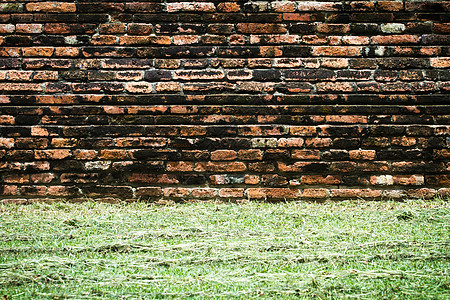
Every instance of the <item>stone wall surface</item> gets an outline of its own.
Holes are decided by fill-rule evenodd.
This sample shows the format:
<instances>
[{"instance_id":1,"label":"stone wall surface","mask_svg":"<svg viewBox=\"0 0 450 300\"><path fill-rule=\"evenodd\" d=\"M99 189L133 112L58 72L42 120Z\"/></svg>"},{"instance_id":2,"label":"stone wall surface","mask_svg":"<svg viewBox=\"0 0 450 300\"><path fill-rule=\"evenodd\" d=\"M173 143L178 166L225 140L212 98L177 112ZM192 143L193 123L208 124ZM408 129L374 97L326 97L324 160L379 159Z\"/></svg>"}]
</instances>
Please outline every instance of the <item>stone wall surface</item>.
<instances>
[{"instance_id":1,"label":"stone wall surface","mask_svg":"<svg viewBox=\"0 0 450 300\"><path fill-rule=\"evenodd\" d=\"M0 0L0 200L16 202L59 198L82 199L88 198L168 200L220 199L224 200L369 199L426 198L450 195L450 107L449 103L450 79L450 1L204 1L138 0L78 1Z\"/></svg>"}]
</instances>

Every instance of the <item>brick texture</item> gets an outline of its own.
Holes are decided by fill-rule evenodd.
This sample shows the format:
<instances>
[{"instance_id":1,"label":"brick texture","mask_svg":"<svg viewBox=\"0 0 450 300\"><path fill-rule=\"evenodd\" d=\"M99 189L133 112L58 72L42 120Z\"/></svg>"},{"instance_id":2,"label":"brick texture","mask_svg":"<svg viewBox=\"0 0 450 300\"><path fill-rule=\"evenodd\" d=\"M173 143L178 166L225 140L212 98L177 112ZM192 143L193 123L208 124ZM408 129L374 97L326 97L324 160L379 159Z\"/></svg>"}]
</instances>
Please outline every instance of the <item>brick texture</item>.
<instances>
[{"instance_id":1,"label":"brick texture","mask_svg":"<svg viewBox=\"0 0 450 300\"><path fill-rule=\"evenodd\" d=\"M366 198L371 199L425 198L450 195L450 47L450 1L236 1L112 0L108 1L86 0L74 1L6 0L0 2L0 202L58 198L81 199L88 197L109 200L189 201L219 199L227 201Z\"/></svg>"}]
</instances>

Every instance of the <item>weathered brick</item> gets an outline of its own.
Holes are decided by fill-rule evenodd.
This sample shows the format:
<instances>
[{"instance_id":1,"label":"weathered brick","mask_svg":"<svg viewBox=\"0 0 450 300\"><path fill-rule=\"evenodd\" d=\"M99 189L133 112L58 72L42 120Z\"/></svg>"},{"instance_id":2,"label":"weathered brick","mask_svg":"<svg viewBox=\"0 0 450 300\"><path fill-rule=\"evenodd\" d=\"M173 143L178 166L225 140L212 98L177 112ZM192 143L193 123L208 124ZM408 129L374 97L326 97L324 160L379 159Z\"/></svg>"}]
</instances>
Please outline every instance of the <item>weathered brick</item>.
<instances>
[{"instance_id":1,"label":"weathered brick","mask_svg":"<svg viewBox=\"0 0 450 300\"><path fill-rule=\"evenodd\" d=\"M178 11L187 12L215 12L216 10L214 3L208 2L179 2L175 3L168 3L167 6L167 11L170 12L180 12Z\"/></svg>"},{"instance_id":2,"label":"weathered brick","mask_svg":"<svg viewBox=\"0 0 450 300\"><path fill-rule=\"evenodd\" d=\"M211 152L211 160L216 161L230 160L234 160L237 156L237 155L236 151L230 150L219 150Z\"/></svg>"},{"instance_id":3,"label":"weathered brick","mask_svg":"<svg viewBox=\"0 0 450 300\"><path fill-rule=\"evenodd\" d=\"M179 161L177 162L167 162L167 168L166 166L167 171L176 172L188 172L193 170L193 163L191 162L187 162Z\"/></svg>"},{"instance_id":4,"label":"weathered brick","mask_svg":"<svg viewBox=\"0 0 450 300\"><path fill-rule=\"evenodd\" d=\"M166 197L180 198L187 197L190 195L190 190L187 188L164 188L163 191L163 195Z\"/></svg>"},{"instance_id":5,"label":"weathered brick","mask_svg":"<svg viewBox=\"0 0 450 300\"><path fill-rule=\"evenodd\" d=\"M21 1L5 1L0 6L0 104L0 167L2 178L11 181L0 191L11 198L30 196L53 198L83 195L113 200L135 198L165 201L218 198L229 199L316 199L429 197L448 194L448 185L450 133L447 100L450 89L448 42L449 24L445 14L450 8L445 2L359 1L342 2L330 1L177 2L145 1L114 2ZM208 184L222 186L226 189L205 188Z\"/></svg>"},{"instance_id":6,"label":"weathered brick","mask_svg":"<svg viewBox=\"0 0 450 300\"><path fill-rule=\"evenodd\" d=\"M331 189L330 192L332 198L380 198L382 194L382 190L366 189Z\"/></svg>"},{"instance_id":7,"label":"weathered brick","mask_svg":"<svg viewBox=\"0 0 450 300\"><path fill-rule=\"evenodd\" d=\"M128 92L133 93L143 93L147 94L152 92L153 90L153 88L151 84L147 82L142 82L144 81L140 82L133 82L127 83L125 84L125 88Z\"/></svg>"},{"instance_id":8,"label":"weathered brick","mask_svg":"<svg viewBox=\"0 0 450 300\"><path fill-rule=\"evenodd\" d=\"M362 47L352 46L314 46L312 49L312 55L315 56L332 56L349 57L360 56L362 51Z\"/></svg>"},{"instance_id":9,"label":"weathered brick","mask_svg":"<svg viewBox=\"0 0 450 300\"><path fill-rule=\"evenodd\" d=\"M76 10L76 4L72 3L62 2L36 2L34 3L30 3L26 4L26 10L29 11L33 12L58 13L68 13L75 12Z\"/></svg>"},{"instance_id":10,"label":"weathered brick","mask_svg":"<svg viewBox=\"0 0 450 300\"><path fill-rule=\"evenodd\" d=\"M301 198L310 199L325 199L329 197L329 192L327 189L323 189L317 188L319 189L303 189L301 194Z\"/></svg>"},{"instance_id":11,"label":"weathered brick","mask_svg":"<svg viewBox=\"0 0 450 300\"><path fill-rule=\"evenodd\" d=\"M236 25L237 31L237 32L245 34L269 34L286 33L287 31L286 26L283 24L260 23L259 23L240 23Z\"/></svg>"},{"instance_id":12,"label":"weathered brick","mask_svg":"<svg viewBox=\"0 0 450 300\"><path fill-rule=\"evenodd\" d=\"M245 188L223 188L219 190L219 196L222 198L240 198L244 197Z\"/></svg>"},{"instance_id":13,"label":"weathered brick","mask_svg":"<svg viewBox=\"0 0 450 300\"><path fill-rule=\"evenodd\" d=\"M192 189L191 194L192 192L192 197L197 198L213 199L217 196L218 192L217 189L209 188L194 188L196 189Z\"/></svg>"},{"instance_id":14,"label":"weathered brick","mask_svg":"<svg viewBox=\"0 0 450 300\"><path fill-rule=\"evenodd\" d=\"M197 163L196 162L194 171L201 172L209 171L214 172L241 172L246 170L247 169L246 165L242 162L209 162L205 163Z\"/></svg>"},{"instance_id":15,"label":"weathered brick","mask_svg":"<svg viewBox=\"0 0 450 300\"><path fill-rule=\"evenodd\" d=\"M299 197L299 190L295 189L285 188L248 188L246 191L247 197L250 199L295 199Z\"/></svg>"}]
</instances>

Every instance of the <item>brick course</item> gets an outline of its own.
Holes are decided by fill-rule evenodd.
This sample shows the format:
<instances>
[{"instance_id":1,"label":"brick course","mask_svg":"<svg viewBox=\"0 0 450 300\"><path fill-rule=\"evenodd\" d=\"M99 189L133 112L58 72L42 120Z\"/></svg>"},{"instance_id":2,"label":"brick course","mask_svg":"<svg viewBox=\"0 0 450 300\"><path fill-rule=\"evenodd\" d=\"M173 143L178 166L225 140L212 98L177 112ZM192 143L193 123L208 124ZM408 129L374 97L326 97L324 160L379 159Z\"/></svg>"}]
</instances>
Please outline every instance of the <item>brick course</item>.
<instances>
[{"instance_id":1,"label":"brick course","mask_svg":"<svg viewBox=\"0 0 450 300\"><path fill-rule=\"evenodd\" d=\"M330 199L362 198L371 199L427 198L450 195L450 96L450 24L450 1L196 1L153 0L67 1L14 0L0 2L0 202L58 198L81 199L86 197L132 201L137 199L182 201L212 199L239 201L245 199L263 200Z\"/></svg>"}]
</instances>

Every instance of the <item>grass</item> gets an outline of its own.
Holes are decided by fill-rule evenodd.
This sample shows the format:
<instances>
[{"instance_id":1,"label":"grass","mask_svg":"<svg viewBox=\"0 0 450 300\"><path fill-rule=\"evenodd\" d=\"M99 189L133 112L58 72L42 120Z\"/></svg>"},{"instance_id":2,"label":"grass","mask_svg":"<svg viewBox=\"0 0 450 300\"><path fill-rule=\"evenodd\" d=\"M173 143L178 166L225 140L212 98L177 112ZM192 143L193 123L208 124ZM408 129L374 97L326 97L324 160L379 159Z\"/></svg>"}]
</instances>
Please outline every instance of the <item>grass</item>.
<instances>
[{"instance_id":1,"label":"grass","mask_svg":"<svg viewBox=\"0 0 450 300\"><path fill-rule=\"evenodd\" d=\"M8 295L7 299L136 299L179 298L204 299L208 298L239 299L257 298L278 299L450 299L450 202L444 200L422 201L415 200L403 202L359 202L351 201L319 203L296 202L272 204L267 203L231 204L207 203L179 204L172 206L157 206L145 203L123 204L106 204L89 202L76 204L62 203L0 206L0 295Z\"/></svg>"}]
</instances>

